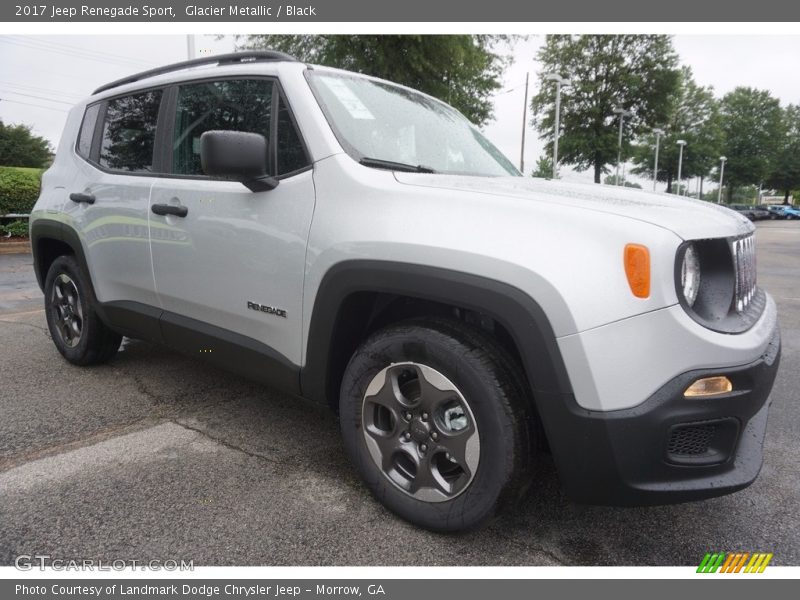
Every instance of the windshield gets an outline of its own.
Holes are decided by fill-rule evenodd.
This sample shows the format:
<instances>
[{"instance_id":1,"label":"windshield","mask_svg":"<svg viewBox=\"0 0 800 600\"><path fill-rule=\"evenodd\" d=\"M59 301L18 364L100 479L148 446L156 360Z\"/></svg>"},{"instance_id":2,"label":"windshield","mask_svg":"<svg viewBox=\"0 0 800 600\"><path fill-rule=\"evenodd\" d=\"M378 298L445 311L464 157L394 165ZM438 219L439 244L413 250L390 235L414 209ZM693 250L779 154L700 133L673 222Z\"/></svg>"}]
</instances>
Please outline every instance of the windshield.
<instances>
[{"instance_id":1,"label":"windshield","mask_svg":"<svg viewBox=\"0 0 800 600\"><path fill-rule=\"evenodd\" d=\"M307 75L313 90L335 134L347 152L367 166L402 170L483 176L497 176L520 175L516 168L459 112L445 104L424 95L398 86L353 75L309 70Z\"/></svg>"}]
</instances>

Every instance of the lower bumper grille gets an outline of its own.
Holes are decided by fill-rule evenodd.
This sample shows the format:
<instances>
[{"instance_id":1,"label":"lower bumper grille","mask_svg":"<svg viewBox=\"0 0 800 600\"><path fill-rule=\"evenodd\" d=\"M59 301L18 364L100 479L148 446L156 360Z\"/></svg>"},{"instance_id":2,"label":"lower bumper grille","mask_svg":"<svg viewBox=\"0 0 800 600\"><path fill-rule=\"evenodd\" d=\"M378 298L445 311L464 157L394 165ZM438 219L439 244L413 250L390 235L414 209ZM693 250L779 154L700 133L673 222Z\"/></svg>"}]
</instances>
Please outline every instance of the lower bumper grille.
<instances>
[{"instance_id":1,"label":"lower bumper grille","mask_svg":"<svg viewBox=\"0 0 800 600\"><path fill-rule=\"evenodd\" d=\"M737 418L728 417L706 421L681 423L674 425L669 429L666 446L666 453L668 461L676 464L689 465L705 465L718 464L726 461L732 454L737 444L739 433L739 422Z\"/></svg>"},{"instance_id":2,"label":"lower bumper grille","mask_svg":"<svg viewBox=\"0 0 800 600\"><path fill-rule=\"evenodd\" d=\"M711 442L716 432L717 426L713 424L693 425L681 426L674 428L668 442L667 452L671 455L686 456L692 456L701 455L707 453Z\"/></svg>"}]
</instances>

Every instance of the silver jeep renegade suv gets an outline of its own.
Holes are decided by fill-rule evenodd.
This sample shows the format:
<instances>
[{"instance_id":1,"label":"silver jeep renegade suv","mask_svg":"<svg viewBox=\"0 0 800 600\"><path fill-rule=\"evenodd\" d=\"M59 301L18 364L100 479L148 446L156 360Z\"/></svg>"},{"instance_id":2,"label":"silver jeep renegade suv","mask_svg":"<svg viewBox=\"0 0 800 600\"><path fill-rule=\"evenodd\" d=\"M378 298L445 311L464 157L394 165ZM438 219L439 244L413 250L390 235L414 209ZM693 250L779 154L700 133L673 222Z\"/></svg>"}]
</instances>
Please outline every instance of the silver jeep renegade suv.
<instances>
[{"instance_id":1,"label":"silver jeep renegade suv","mask_svg":"<svg viewBox=\"0 0 800 600\"><path fill-rule=\"evenodd\" d=\"M344 445L362 479L379 500L400 516L430 529L455 530L483 523L536 482L538 455L550 451L567 495L581 503L652 504L701 499L743 489L760 471L768 405L780 349L775 303L756 283L754 226L734 211L698 201L613 187L571 184L526 178L458 112L434 98L382 80L302 63L277 52L248 52L189 61L135 75L103 86L72 110L31 220L31 239L50 332L58 351L73 364L88 365L112 359L123 335L162 343L291 393L328 403L339 413Z\"/></svg>"}]
</instances>

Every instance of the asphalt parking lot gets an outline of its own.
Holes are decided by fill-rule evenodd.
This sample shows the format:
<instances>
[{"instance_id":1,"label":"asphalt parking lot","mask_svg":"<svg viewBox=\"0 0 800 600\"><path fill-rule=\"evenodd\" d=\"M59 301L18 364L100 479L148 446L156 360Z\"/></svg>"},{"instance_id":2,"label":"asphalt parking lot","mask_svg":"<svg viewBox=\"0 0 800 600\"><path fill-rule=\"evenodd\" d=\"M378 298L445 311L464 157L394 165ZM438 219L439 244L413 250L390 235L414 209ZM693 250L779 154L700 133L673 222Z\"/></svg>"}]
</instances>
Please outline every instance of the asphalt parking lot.
<instances>
[{"instance_id":1,"label":"asphalt parking lot","mask_svg":"<svg viewBox=\"0 0 800 600\"><path fill-rule=\"evenodd\" d=\"M126 340L122 352L106 366L84 369L71 366L60 357L49 338L29 254L0 255L0 564L12 564L19 554L45 554L62 559L183 559L206 565L697 565L707 550L774 552L773 564L800 566L800 481L796 459L800 456L800 367L800 223L775 221L758 224L758 282L772 293L779 306L783 340L782 364L774 390L763 471L753 486L736 494L703 502L652 508L617 508L582 506L564 500L553 468L545 464L525 503L480 531L456 535L431 534L399 520L373 500L346 463L335 416L320 406L282 395L155 346Z\"/></svg>"}]
</instances>

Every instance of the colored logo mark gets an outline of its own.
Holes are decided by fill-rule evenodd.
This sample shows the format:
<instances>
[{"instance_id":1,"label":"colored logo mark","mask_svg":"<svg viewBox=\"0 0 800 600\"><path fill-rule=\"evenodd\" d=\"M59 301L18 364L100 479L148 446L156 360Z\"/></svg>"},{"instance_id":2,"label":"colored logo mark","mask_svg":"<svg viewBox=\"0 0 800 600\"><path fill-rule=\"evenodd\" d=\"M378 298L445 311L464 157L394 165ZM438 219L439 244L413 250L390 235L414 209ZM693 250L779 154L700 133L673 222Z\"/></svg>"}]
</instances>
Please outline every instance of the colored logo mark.
<instances>
[{"instance_id":1,"label":"colored logo mark","mask_svg":"<svg viewBox=\"0 0 800 600\"><path fill-rule=\"evenodd\" d=\"M733 553L718 552L714 553L706 553L696 572L701 573L763 573L773 556L773 553L759 553L739 552Z\"/></svg>"}]
</instances>

